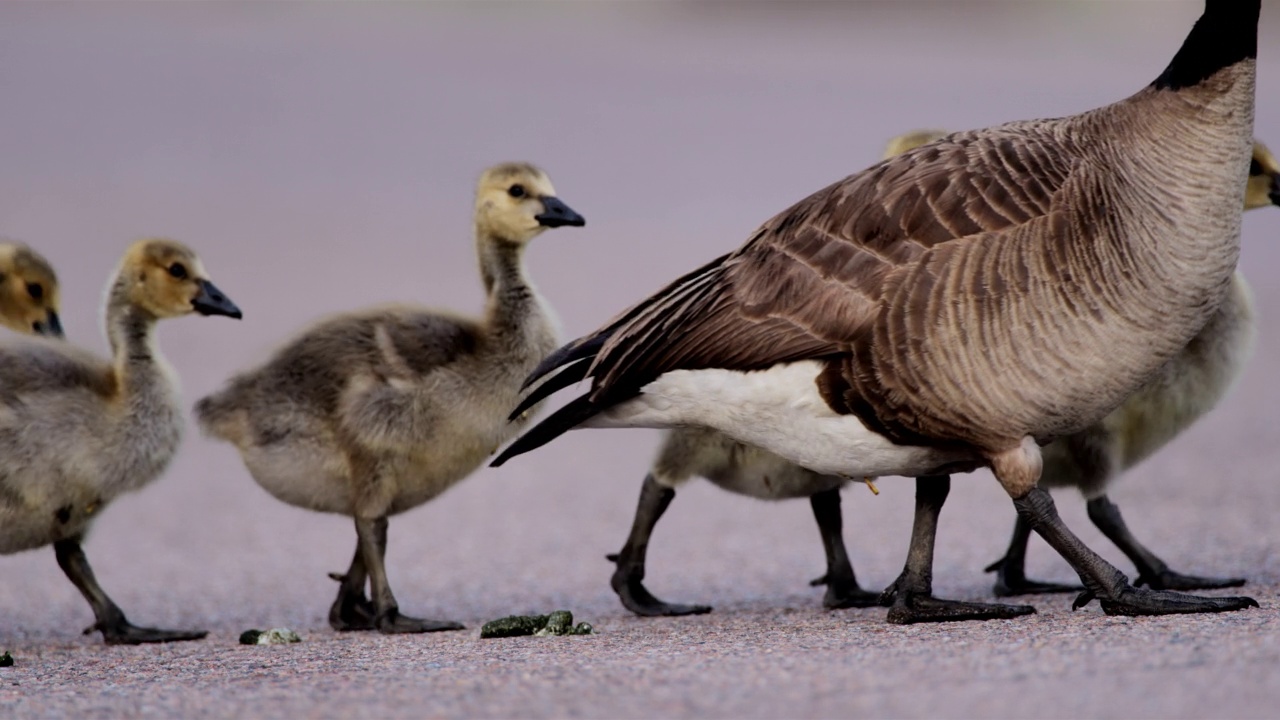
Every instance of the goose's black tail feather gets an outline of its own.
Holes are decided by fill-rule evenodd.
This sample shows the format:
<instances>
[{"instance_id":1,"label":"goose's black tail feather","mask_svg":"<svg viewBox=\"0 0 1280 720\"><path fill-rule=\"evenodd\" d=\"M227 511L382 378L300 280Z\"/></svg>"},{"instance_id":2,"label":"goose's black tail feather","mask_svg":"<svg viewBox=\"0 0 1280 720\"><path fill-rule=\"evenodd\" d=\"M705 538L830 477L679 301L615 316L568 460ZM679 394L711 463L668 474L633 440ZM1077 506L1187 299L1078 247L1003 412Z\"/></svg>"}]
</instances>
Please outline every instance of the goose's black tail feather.
<instances>
[{"instance_id":1,"label":"goose's black tail feather","mask_svg":"<svg viewBox=\"0 0 1280 720\"><path fill-rule=\"evenodd\" d=\"M612 334L611 328L592 336L578 339L563 346L544 358L526 378L521 387L521 391L527 390L530 386L556 369L594 358ZM579 378L585 377L585 367L583 373Z\"/></svg>"},{"instance_id":2,"label":"goose's black tail feather","mask_svg":"<svg viewBox=\"0 0 1280 720\"><path fill-rule=\"evenodd\" d=\"M542 383L529 392L509 415L508 420L513 421L522 414L543 400L555 393L586 378L591 362L586 358L576 361Z\"/></svg>"},{"instance_id":3,"label":"goose's black tail feather","mask_svg":"<svg viewBox=\"0 0 1280 720\"><path fill-rule=\"evenodd\" d=\"M565 432L572 429L607 407L592 401L588 393L571 401L537 424L518 438L490 463L490 467L499 467L511 458L536 449L550 442Z\"/></svg>"}]
</instances>

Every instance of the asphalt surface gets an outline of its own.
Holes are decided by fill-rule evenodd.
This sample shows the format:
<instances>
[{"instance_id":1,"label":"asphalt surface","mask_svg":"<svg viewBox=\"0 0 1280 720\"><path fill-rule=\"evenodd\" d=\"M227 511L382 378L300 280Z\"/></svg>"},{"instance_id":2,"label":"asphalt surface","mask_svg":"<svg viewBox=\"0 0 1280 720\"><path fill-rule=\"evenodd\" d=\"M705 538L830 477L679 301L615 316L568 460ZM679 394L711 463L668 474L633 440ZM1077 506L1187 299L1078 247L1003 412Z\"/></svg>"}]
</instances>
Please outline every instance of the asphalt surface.
<instances>
[{"instance_id":1,"label":"asphalt surface","mask_svg":"<svg viewBox=\"0 0 1280 720\"><path fill-rule=\"evenodd\" d=\"M540 163L588 227L548 232L530 251L530 272L561 315L566 337L584 332L681 273L739 244L756 224L805 194L872 162L889 136L918 127L977 127L1017 118L1062 115L1122 98L1158 74L1198 14L1198 3L913 3L804 6L574 3L562 5L26 3L0 4L0 84L5 105L0 144L0 233L28 241L51 257L64 281L64 322L73 341L102 349L97 311L102 285L125 245L139 235L173 235L196 247L217 284L245 310L245 320L185 319L165 324L159 340L193 401L316 315L394 299L476 310L481 300L468 224L473 180L487 164L516 158ZM45 549L0 559L0 644L17 662L0 670L0 705L8 716L875 717L1266 717L1280 700L1280 484L1275 483L1280 362L1280 211L1257 211L1246 218L1242 266L1253 284L1260 320L1257 351L1235 391L1208 419L1127 476L1112 493L1137 536L1184 573L1246 576L1262 608L1224 615L1130 619L1105 617L1096 605L1071 613L1069 596L1030 598L1040 613L1014 621L907 627L888 626L882 609L825 612L808 580L822 572L822 550L806 502L764 503L728 495L703 482L680 491L651 545L648 587L664 599L714 604L710 616L641 620L622 610L609 588L606 555L621 546L657 433L580 431L499 470L484 469L439 500L392 520L388 572L405 613L464 621L467 631L411 637L332 633L325 614L355 540L350 521L282 506L253 484L232 450L191 434L169 472L153 486L106 509L86 547L100 580L137 624L210 629L204 642L125 648L80 635L92 616ZM1003 552L1014 510L987 472L957 478L941 524L934 585L940 596L987 600L992 578L980 569ZM846 539L863 586L880 589L900 572L911 522L912 483L885 478L876 498L860 485L845 491ZM595 637L479 640L479 625L498 616L563 608L597 627ZM1280 6L1265 1L1256 132L1280 144ZM1132 569L1087 521L1079 497L1063 491L1057 501L1069 526L1122 569ZM241 648L240 631L280 626L299 631L301 645ZM1070 581L1067 565L1035 539L1028 570L1039 579Z\"/></svg>"}]
</instances>

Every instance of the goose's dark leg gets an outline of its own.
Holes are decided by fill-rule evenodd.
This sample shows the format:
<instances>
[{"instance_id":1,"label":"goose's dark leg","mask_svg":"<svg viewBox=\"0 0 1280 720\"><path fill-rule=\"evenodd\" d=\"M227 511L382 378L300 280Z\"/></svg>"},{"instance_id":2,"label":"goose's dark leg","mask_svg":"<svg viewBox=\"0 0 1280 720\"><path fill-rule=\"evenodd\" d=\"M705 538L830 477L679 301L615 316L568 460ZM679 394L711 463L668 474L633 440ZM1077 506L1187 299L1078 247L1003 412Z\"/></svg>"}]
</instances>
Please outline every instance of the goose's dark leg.
<instances>
[{"instance_id":1,"label":"goose's dark leg","mask_svg":"<svg viewBox=\"0 0 1280 720\"><path fill-rule=\"evenodd\" d=\"M1250 597L1204 597L1167 591L1131 587L1122 573L1084 545L1062 522L1048 492L1034 485L1025 494L1013 500L1018 511L1044 539L1068 561L1081 577L1086 589L1074 602L1073 607L1078 608L1097 598L1106 614L1132 616L1233 611L1259 605ZM1002 477L998 466L997 477Z\"/></svg>"},{"instance_id":2,"label":"goose's dark leg","mask_svg":"<svg viewBox=\"0 0 1280 720\"><path fill-rule=\"evenodd\" d=\"M1006 619L1034 613L1034 606L962 602L934 598L932 594L932 569L938 516L949 492L950 476L933 476L916 478L916 511L908 557L903 573L882 595L882 602L890 606L888 621L895 624L973 620Z\"/></svg>"},{"instance_id":3,"label":"goose's dark leg","mask_svg":"<svg viewBox=\"0 0 1280 720\"><path fill-rule=\"evenodd\" d=\"M361 546L358 541L349 570L344 574L331 573L330 577L340 583L338 594L329 612L329 623L334 630L341 631L375 630L374 620L375 612L373 604L364 593L368 577L363 558Z\"/></svg>"},{"instance_id":4,"label":"goose's dark leg","mask_svg":"<svg viewBox=\"0 0 1280 720\"><path fill-rule=\"evenodd\" d=\"M97 581L81 545L81 537L56 541L54 545L57 562L68 578L88 601L95 616L95 623L84 631L85 635L96 630L101 631L107 644L138 644L196 640L207 636L207 631L189 631L154 629L132 625L121 610L104 591Z\"/></svg>"},{"instance_id":5,"label":"goose's dark leg","mask_svg":"<svg viewBox=\"0 0 1280 720\"><path fill-rule=\"evenodd\" d=\"M397 602L389 586L384 565L388 522L386 517L371 518L357 518L355 522L362 559L369 576L373 604L375 609L374 625L380 632L388 634L403 633L416 633L464 629L463 625L449 621L438 621L419 619L400 614Z\"/></svg>"},{"instance_id":6,"label":"goose's dark leg","mask_svg":"<svg viewBox=\"0 0 1280 720\"><path fill-rule=\"evenodd\" d=\"M1166 563L1139 542L1130 532L1122 517L1118 507L1104 495L1088 501L1087 508L1090 519L1137 567L1139 574L1133 585L1140 586L1146 585L1156 590L1183 590L1237 587L1245 584L1246 580L1242 578L1213 578L1184 575L1171 570Z\"/></svg>"},{"instance_id":7,"label":"goose's dark leg","mask_svg":"<svg viewBox=\"0 0 1280 720\"><path fill-rule=\"evenodd\" d=\"M654 527L675 496L675 490L659 485L650 473L643 483L631 531L621 551L606 557L617 565L611 579L611 585L624 606L635 614L643 616L673 616L708 613L713 609L705 605L690 605L666 603L652 595L643 585L647 547Z\"/></svg>"},{"instance_id":8,"label":"goose's dark leg","mask_svg":"<svg viewBox=\"0 0 1280 720\"><path fill-rule=\"evenodd\" d=\"M1030 525L1022 516L1018 514L1012 537L1006 554L994 563L985 568L984 572L997 572L997 578L993 589L995 596L1002 597L1022 595L1067 592L1079 592L1085 588L1079 586L1044 582L1028 579L1025 574L1026 551L1032 530Z\"/></svg>"},{"instance_id":9,"label":"goose's dark leg","mask_svg":"<svg viewBox=\"0 0 1280 720\"><path fill-rule=\"evenodd\" d=\"M810 582L811 586L826 585L827 589L823 601L824 607L831 609L858 607L871 607L879 604L880 593L869 592L859 586L845 547L842 531L841 493L837 488L812 495L810 499L812 510L820 532L826 558L827 570L825 575Z\"/></svg>"}]
</instances>

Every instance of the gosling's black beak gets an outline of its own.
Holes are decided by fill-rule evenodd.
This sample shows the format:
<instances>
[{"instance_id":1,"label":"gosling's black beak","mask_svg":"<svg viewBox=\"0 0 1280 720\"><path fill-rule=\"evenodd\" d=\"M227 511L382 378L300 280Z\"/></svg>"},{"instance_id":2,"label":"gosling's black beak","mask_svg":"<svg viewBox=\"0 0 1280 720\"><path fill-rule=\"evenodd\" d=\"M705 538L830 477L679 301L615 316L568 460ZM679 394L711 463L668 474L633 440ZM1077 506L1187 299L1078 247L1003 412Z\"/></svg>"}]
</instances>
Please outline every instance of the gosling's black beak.
<instances>
[{"instance_id":1,"label":"gosling's black beak","mask_svg":"<svg viewBox=\"0 0 1280 720\"><path fill-rule=\"evenodd\" d=\"M197 280L200 291L192 301L192 305L195 311L206 316L221 315L237 319L242 319L241 310L208 280Z\"/></svg>"},{"instance_id":2,"label":"gosling's black beak","mask_svg":"<svg viewBox=\"0 0 1280 720\"><path fill-rule=\"evenodd\" d=\"M543 204L544 212L534 217L540 225L551 228L563 226L585 226L585 219L557 198L553 196L540 198Z\"/></svg>"},{"instance_id":3,"label":"gosling's black beak","mask_svg":"<svg viewBox=\"0 0 1280 720\"><path fill-rule=\"evenodd\" d=\"M1272 188L1269 194L1271 202L1275 205L1280 206L1280 176L1273 176Z\"/></svg>"},{"instance_id":4,"label":"gosling's black beak","mask_svg":"<svg viewBox=\"0 0 1280 720\"><path fill-rule=\"evenodd\" d=\"M64 332L58 314L51 310L47 312L46 321L33 323L33 329L35 333L43 336L59 338L64 338Z\"/></svg>"}]
</instances>

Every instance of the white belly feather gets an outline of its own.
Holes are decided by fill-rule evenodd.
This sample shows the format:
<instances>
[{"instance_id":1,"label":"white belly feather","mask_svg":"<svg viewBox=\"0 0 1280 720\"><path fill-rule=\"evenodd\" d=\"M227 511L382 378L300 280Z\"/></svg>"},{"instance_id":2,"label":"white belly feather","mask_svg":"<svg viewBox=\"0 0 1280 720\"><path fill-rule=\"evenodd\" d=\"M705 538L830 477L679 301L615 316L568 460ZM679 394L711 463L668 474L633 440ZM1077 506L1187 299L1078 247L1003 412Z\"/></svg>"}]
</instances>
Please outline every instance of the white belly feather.
<instances>
[{"instance_id":1,"label":"white belly feather","mask_svg":"<svg viewBox=\"0 0 1280 720\"><path fill-rule=\"evenodd\" d=\"M715 429L741 442L761 447L815 472L858 478L892 475L915 476L932 474L947 465L976 460L975 456L958 451L897 444L867 428L856 416L835 414L821 397L815 380L823 368L818 361L801 361L751 373L718 369L672 371L645 386L639 396L600 413L579 427L603 428L700 426Z\"/></svg>"}]
</instances>

